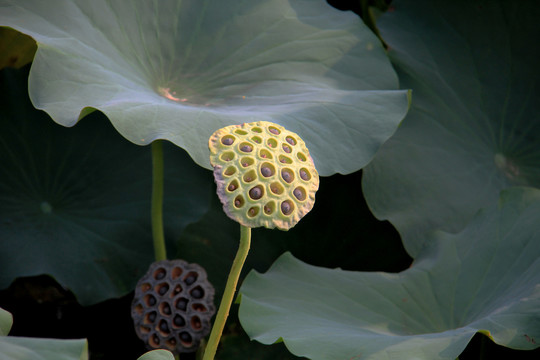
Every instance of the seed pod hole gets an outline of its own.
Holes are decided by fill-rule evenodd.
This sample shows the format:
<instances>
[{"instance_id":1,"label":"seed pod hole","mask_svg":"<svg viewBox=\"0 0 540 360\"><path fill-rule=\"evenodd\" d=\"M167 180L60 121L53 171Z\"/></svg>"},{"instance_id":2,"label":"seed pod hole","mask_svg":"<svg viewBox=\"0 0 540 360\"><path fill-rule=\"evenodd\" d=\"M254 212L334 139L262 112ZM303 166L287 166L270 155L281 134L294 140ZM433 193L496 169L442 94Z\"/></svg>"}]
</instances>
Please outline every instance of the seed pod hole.
<instances>
[{"instance_id":1,"label":"seed pod hole","mask_svg":"<svg viewBox=\"0 0 540 360\"><path fill-rule=\"evenodd\" d=\"M152 288L151 284L147 283L143 283L141 286L142 293L143 292L145 292L151 289Z\"/></svg>"},{"instance_id":2,"label":"seed pod hole","mask_svg":"<svg viewBox=\"0 0 540 360\"><path fill-rule=\"evenodd\" d=\"M284 181L288 183L290 183L294 181L294 173L291 169L285 168L281 170L281 176Z\"/></svg>"},{"instance_id":3,"label":"seed pod hole","mask_svg":"<svg viewBox=\"0 0 540 360\"><path fill-rule=\"evenodd\" d=\"M143 321L146 324L153 324L156 319L157 315L158 314L154 311L147 313Z\"/></svg>"},{"instance_id":4,"label":"seed pod hole","mask_svg":"<svg viewBox=\"0 0 540 360\"><path fill-rule=\"evenodd\" d=\"M203 298L205 293L202 287L198 286L196 287L190 291L190 295L195 299L199 299Z\"/></svg>"},{"instance_id":5,"label":"seed pod hole","mask_svg":"<svg viewBox=\"0 0 540 360\"><path fill-rule=\"evenodd\" d=\"M232 192L236 190L239 186L238 181L235 179L231 181L227 187L227 190L230 192Z\"/></svg>"},{"instance_id":6,"label":"seed pod hole","mask_svg":"<svg viewBox=\"0 0 540 360\"><path fill-rule=\"evenodd\" d=\"M159 330L164 337L170 333L169 327L167 323L164 319L162 319L159 324Z\"/></svg>"},{"instance_id":7,"label":"seed pod hole","mask_svg":"<svg viewBox=\"0 0 540 360\"><path fill-rule=\"evenodd\" d=\"M199 317L197 316L193 316L191 319L190 324L192 329L196 331L200 330L202 327L202 323Z\"/></svg>"},{"instance_id":8,"label":"seed pod hole","mask_svg":"<svg viewBox=\"0 0 540 360\"><path fill-rule=\"evenodd\" d=\"M263 210L264 214L268 215L272 215L275 211L276 206L275 203L276 202L270 202L266 204L265 204L263 208Z\"/></svg>"},{"instance_id":9,"label":"seed pod hole","mask_svg":"<svg viewBox=\"0 0 540 360\"><path fill-rule=\"evenodd\" d=\"M148 334L151 330L152 329L146 326L141 326L140 329L143 334Z\"/></svg>"},{"instance_id":10,"label":"seed pod hole","mask_svg":"<svg viewBox=\"0 0 540 360\"><path fill-rule=\"evenodd\" d=\"M278 144L276 139L272 138L271 138L267 140L267 143L268 147L273 148L273 149L277 148L277 146Z\"/></svg>"},{"instance_id":11,"label":"seed pod hole","mask_svg":"<svg viewBox=\"0 0 540 360\"><path fill-rule=\"evenodd\" d=\"M292 159L284 155L279 155L279 162L285 164L292 164Z\"/></svg>"},{"instance_id":12,"label":"seed pod hole","mask_svg":"<svg viewBox=\"0 0 540 360\"><path fill-rule=\"evenodd\" d=\"M292 148L288 145L286 144L282 144L282 147L283 151L287 152L285 153L290 153L292 152Z\"/></svg>"},{"instance_id":13,"label":"seed pod hole","mask_svg":"<svg viewBox=\"0 0 540 360\"><path fill-rule=\"evenodd\" d=\"M261 144L262 142L262 138L258 136L254 136L250 139L254 142L258 144Z\"/></svg>"},{"instance_id":14,"label":"seed pod hole","mask_svg":"<svg viewBox=\"0 0 540 360\"><path fill-rule=\"evenodd\" d=\"M183 291L183 289L180 284L177 284L174 289L171 293L171 297L174 297L179 294Z\"/></svg>"},{"instance_id":15,"label":"seed pod hole","mask_svg":"<svg viewBox=\"0 0 540 360\"><path fill-rule=\"evenodd\" d=\"M303 180L308 181L311 179L311 175L309 171L305 168L301 168L299 172L300 176Z\"/></svg>"},{"instance_id":16,"label":"seed pod hole","mask_svg":"<svg viewBox=\"0 0 540 360\"><path fill-rule=\"evenodd\" d=\"M230 176L236 173L236 167L232 166L230 166L226 168L223 174L226 176Z\"/></svg>"},{"instance_id":17,"label":"seed pod hole","mask_svg":"<svg viewBox=\"0 0 540 360\"><path fill-rule=\"evenodd\" d=\"M166 294L167 293L169 289L169 285L166 283L161 283L155 287L155 291L160 295L162 296Z\"/></svg>"},{"instance_id":18,"label":"seed pod hole","mask_svg":"<svg viewBox=\"0 0 540 360\"><path fill-rule=\"evenodd\" d=\"M275 168L272 164L268 163L263 163L260 168L260 172L263 177L270 177L274 175L275 173Z\"/></svg>"},{"instance_id":19,"label":"seed pod hole","mask_svg":"<svg viewBox=\"0 0 540 360\"><path fill-rule=\"evenodd\" d=\"M301 201L305 200L307 196L306 194L306 190L302 187L296 187L293 191L293 195L300 201Z\"/></svg>"},{"instance_id":20,"label":"seed pod hole","mask_svg":"<svg viewBox=\"0 0 540 360\"><path fill-rule=\"evenodd\" d=\"M281 208L281 212L285 215L289 215L293 212L294 208L294 207L293 203L289 200L286 200L282 202L280 208Z\"/></svg>"},{"instance_id":21,"label":"seed pod hole","mask_svg":"<svg viewBox=\"0 0 540 360\"><path fill-rule=\"evenodd\" d=\"M240 151L245 153L249 153L253 151L253 146L251 144L247 143L244 142L239 145L239 149Z\"/></svg>"},{"instance_id":22,"label":"seed pod hole","mask_svg":"<svg viewBox=\"0 0 540 360\"><path fill-rule=\"evenodd\" d=\"M239 135L247 135L248 133L246 131L239 129L238 129L233 132Z\"/></svg>"},{"instance_id":23,"label":"seed pod hole","mask_svg":"<svg viewBox=\"0 0 540 360\"><path fill-rule=\"evenodd\" d=\"M308 161L307 160L307 158L303 153L299 152L297 154L297 158L302 162Z\"/></svg>"},{"instance_id":24,"label":"seed pod hole","mask_svg":"<svg viewBox=\"0 0 540 360\"><path fill-rule=\"evenodd\" d=\"M274 182L270 184L270 191L274 194L278 195L282 194L284 190L283 186L279 183L278 182Z\"/></svg>"},{"instance_id":25,"label":"seed pod hole","mask_svg":"<svg viewBox=\"0 0 540 360\"><path fill-rule=\"evenodd\" d=\"M291 136L287 136L286 139L286 140L289 144L293 146L296 145L297 141Z\"/></svg>"},{"instance_id":26,"label":"seed pod hole","mask_svg":"<svg viewBox=\"0 0 540 360\"><path fill-rule=\"evenodd\" d=\"M241 166L245 168L250 166L254 164L255 160L253 158L249 157L242 157L240 161Z\"/></svg>"},{"instance_id":27,"label":"seed pod hole","mask_svg":"<svg viewBox=\"0 0 540 360\"><path fill-rule=\"evenodd\" d=\"M198 275L196 272L192 271L185 276L183 280L185 284L189 286L190 285L194 283L198 279Z\"/></svg>"},{"instance_id":28,"label":"seed pod hole","mask_svg":"<svg viewBox=\"0 0 540 360\"><path fill-rule=\"evenodd\" d=\"M170 305L166 302L162 302L159 306L159 310L161 314L167 316L171 314L171 309Z\"/></svg>"},{"instance_id":29,"label":"seed pod hole","mask_svg":"<svg viewBox=\"0 0 540 360\"><path fill-rule=\"evenodd\" d=\"M223 161L227 162L233 160L235 156L234 152L230 151L226 151L228 152L224 152L220 155L220 159Z\"/></svg>"},{"instance_id":30,"label":"seed pod hole","mask_svg":"<svg viewBox=\"0 0 540 360\"><path fill-rule=\"evenodd\" d=\"M189 347L192 343L192 337L189 333L184 331L179 334L179 338L183 345L187 347Z\"/></svg>"},{"instance_id":31,"label":"seed pod hole","mask_svg":"<svg viewBox=\"0 0 540 360\"><path fill-rule=\"evenodd\" d=\"M156 298L152 295L146 295L144 298L144 303L149 307L154 306L156 303Z\"/></svg>"},{"instance_id":32,"label":"seed pod hole","mask_svg":"<svg viewBox=\"0 0 540 360\"><path fill-rule=\"evenodd\" d=\"M137 304L135 307L135 312L139 315L141 315L143 313L144 309L142 305L141 304Z\"/></svg>"},{"instance_id":33,"label":"seed pod hole","mask_svg":"<svg viewBox=\"0 0 540 360\"><path fill-rule=\"evenodd\" d=\"M221 138L221 143L224 145L228 146L232 145L235 141L235 138L231 135L225 135L225 136Z\"/></svg>"},{"instance_id":34,"label":"seed pod hole","mask_svg":"<svg viewBox=\"0 0 540 360\"><path fill-rule=\"evenodd\" d=\"M174 338L167 339L166 344L166 345L170 351L174 351L176 347L177 342L175 338Z\"/></svg>"},{"instance_id":35,"label":"seed pod hole","mask_svg":"<svg viewBox=\"0 0 540 360\"><path fill-rule=\"evenodd\" d=\"M257 174L256 174L255 170L251 170L249 171L243 175L243 180L245 183L249 183L253 181L257 178Z\"/></svg>"},{"instance_id":36,"label":"seed pod hole","mask_svg":"<svg viewBox=\"0 0 540 360\"><path fill-rule=\"evenodd\" d=\"M184 311L188 308L187 307L189 300L185 298L182 297L178 299L175 305L176 309L183 311Z\"/></svg>"},{"instance_id":37,"label":"seed pod hole","mask_svg":"<svg viewBox=\"0 0 540 360\"><path fill-rule=\"evenodd\" d=\"M173 319L173 326L178 327L182 327L186 325L186 321L185 320L181 315L178 314L177 313Z\"/></svg>"},{"instance_id":38,"label":"seed pod hole","mask_svg":"<svg viewBox=\"0 0 540 360\"><path fill-rule=\"evenodd\" d=\"M159 268L155 270L153 275L154 279L159 280L163 279L166 275L166 270L162 268Z\"/></svg>"},{"instance_id":39,"label":"seed pod hole","mask_svg":"<svg viewBox=\"0 0 540 360\"><path fill-rule=\"evenodd\" d=\"M259 152L259 157L263 159L267 159L269 160L273 159L273 155L269 151L265 149L261 149Z\"/></svg>"},{"instance_id":40,"label":"seed pod hole","mask_svg":"<svg viewBox=\"0 0 540 360\"><path fill-rule=\"evenodd\" d=\"M259 207L252 207L248 210L247 215L248 217L252 218L258 215L259 211Z\"/></svg>"},{"instance_id":41,"label":"seed pod hole","mask_svg":"<svg viewBox=\"0 0 540 360\"><path fill-rule=\"evenodd\" d=\"M237 208L241 208L244 204L245 203L244 198L240 195L238 195L234 200L234 207Z\"/></svg>"},{"instance_id":42,"label":"seed pod hole","mask_svg":"<svg viewBox=\"0 0 540 360\"><path fill-rule=\"evenodd\" d=\"M251 130L256 133L262 133L262 129L258 127L253 127Z\"/></svg>"},{"instance_id":43,"label":"seed pod hole","mask_svg":"<svg viewBox=\"0 0 540 360\"><path fill-rule=\"evenodd\" d=\"M263 185L257 185L249 190L249 197L254 200L259 200L264 194L264 190L262 186Z\"/></svg>"},{"instance_id":44,"label":"seed pod hole","mask_svg":"<svg viewBox=\"0 0 540 360\"><path fill-rule=\"evenodd\" d=\"M149 344L154 348L155 348L159 347L160 343L160 341L159 337L155 334L149 338Z\"/></svg>"},{"instance_id":45,"label":"seed pod hole","mask_svg":"<svg viewBox=\"0 0 540 360\"><path fill-rule=\"evenodd\" d=\"M271 125L268 129L270 133L275 134L273 135L278 135L282 132L280 130L272 126Z\"/></svg>"},{"instance_id":46,"label":"seed pod hole","mask_svg":"<svg viewBox=\"0 0 540 360\"><path fill-rule=\"evenodd\" d=\"M192 303L192 308L194 311L201 312L207 312L207 309L203 304L197 303L193 304Z\"/></svg>"},{"instance_id":47,"label":"seed pod hole","mask_svg":"<svg viewBox=\"0 0 540 360\"><path fill-rule=\"evenodd\" d=\"M171 272L171 276L172 280L175 280L181 276L183 272L182 268L178 267L174 267Z\"/></svg>"}]
</instances>

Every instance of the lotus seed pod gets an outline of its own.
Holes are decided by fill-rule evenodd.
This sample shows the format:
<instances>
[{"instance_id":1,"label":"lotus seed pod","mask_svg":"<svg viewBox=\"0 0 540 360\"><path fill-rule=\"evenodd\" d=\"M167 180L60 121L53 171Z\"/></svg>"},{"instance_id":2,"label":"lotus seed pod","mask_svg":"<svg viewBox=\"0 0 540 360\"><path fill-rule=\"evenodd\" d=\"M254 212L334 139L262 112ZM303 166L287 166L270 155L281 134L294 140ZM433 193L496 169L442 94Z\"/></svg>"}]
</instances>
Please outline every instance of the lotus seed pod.
<instances>
[{"instance_id":1,"label":"lotus seed pod","mask_svg":"<svg viewBox=\"0 0 540 360\"><path fill-rule=\"evenodd\" d=\"M285 129L281 126L270 122L261 121L247 124L227 126L215 132L209 139L210 161L214 168L214 176L217 187L217 192L226 214L234 220L245 226L253 228L263 226L269 228L290 229L306 214L312 209L319 184L319 176L305 143L298 135Z\"/></svg>"},{"instance_id":2,"label":"lotus seed pod","mask_svg":"<svg viewBox=\"0 0 540 360\"><path fill-rule=\"evenodd\" d=\"M215 312L215 307L213 302L214 294L214 287L208 282L205 270L197 264L190 264L182 260L163 260L151 264L149 270L139 281L136 288L131 313L138 337L146 343L148 350L159 349L166 349L176 354L196 351L201 341L211 331L210 321Z\"/></svg>"}]
</instances>

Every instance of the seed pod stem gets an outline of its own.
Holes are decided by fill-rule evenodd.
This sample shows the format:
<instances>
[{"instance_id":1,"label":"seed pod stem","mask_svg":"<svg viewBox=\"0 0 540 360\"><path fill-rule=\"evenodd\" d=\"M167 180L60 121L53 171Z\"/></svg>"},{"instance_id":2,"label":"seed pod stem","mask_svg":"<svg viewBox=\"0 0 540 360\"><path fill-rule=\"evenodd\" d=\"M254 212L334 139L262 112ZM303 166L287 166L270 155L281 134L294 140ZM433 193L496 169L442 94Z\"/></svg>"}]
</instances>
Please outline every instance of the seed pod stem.
<instances>
[{"instance_id":1,"label":"seed pod stem","mask_svg":"<svg viewBox=\"0 0 540 360\"><path fill-rule=\"evenodd\" d=\"M241 233L240 244L235 258L229 274L225 289L212 329L203 358L203 360L213 360L215 356L216 352L234 297L237 285L242 268L249 251L251 240L251 228L240 225Z\"/></svg>"},{"instance_id":2,"label":"seed pod stem","mask_svg":"<svg viewBox=\"0 0 540 360\"><path fill-rule=\"evenodd\" d=\"M152 229L155 257L156 261L164 260L167 258L166 253L163 225L163 204L164 172L163 149L163 140L156 140L151 143L152 157L152 176L153 180L152 185L152 193L151 216Z\"/></svg>"}]
</instances>

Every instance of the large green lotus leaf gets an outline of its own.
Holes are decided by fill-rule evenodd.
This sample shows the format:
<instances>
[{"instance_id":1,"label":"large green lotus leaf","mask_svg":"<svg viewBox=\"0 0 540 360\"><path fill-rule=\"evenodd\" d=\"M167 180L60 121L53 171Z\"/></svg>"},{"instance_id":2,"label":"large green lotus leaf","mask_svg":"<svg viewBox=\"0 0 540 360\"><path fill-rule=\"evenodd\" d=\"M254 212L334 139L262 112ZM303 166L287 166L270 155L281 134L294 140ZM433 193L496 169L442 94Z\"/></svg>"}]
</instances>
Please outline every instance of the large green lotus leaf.
<instances>
[{"instance_id":1,"label":"large green lotus leaf","mask_svg":"<svg viewBox=\"0 0 540 360\"><path fill-rule=\"evenodd\" d=\"M114 130L105 116L97 112L84 119L77 127L70 129L55 124L47 115L31 107L26 88L28 71L5 69L0 74L0 288L7 287L16 277L50 273L60 283L73 291L81 304L90 304L128 293L153 259L153 249L150 226L150 206L152 172L150 147L139 147L125 140ZM189 223L194 222L207 211L213 188L212 174L194 164L185 152L172 144L164 144L165 171L165 231L169 240L177 237ZM171 242L168 249L173 252L176 246Z\"/></svg>"},{"instance_id":2,"label":"large green lotus leaf","mask_svg":"<svg viewBox=\"0 0 540 360\"><path fill-rule=\"evenodd\" d=\"M500 190L512 185L540 186L540 73L537 60L540 56L540 48L532 45L540 36L538 24L540 9L535 1L416 1L405 0L394 2L395 8L383 16L378 24L383 37L390 47L389 54L398 71L402 87L414 90L411 109L406 119L396 133L381 149L371 164L364 170L363 187L368 204L377 217L391 221L401 233L407 251L415 257L424 243L421 234L436 229L454 232L459 231L480 208L496 201Z\"/></svg>"},{"instance_id":3,"label":"large green lotus leaf","mask_svg":"<svg viewBox=\"0 0 540 360\"><path fill-rule=\"evenodd\" d=\"M19 68L31 62L34 57L37 47L36 42L28 36L9 28L1 27L0 30L0 69L8 66L12 67Z\"/></svg>"},{"instance_id":4,"label":"large green lotus leaf","mask_svg":"<svg viewBox=\"0 0 540 360\"><path fill-rule=\"evenodd\" d=\"M533 349L539 346L540 330L540 249L538 245L540 230L540 191L532 188L513 188L503 191L498 204L480 213L462 232L455 234L436 232L431 234L429 243L420 253L411 267L401 273L353 272L312 266L295 259L289 252L279 258L266 274L250 273L241 288L240 320L247 333L254 339L266 344L282 339L293 354L318 360L377 359L453 359L459 355L476 332L480 331L499 344L516 349Z\"/></svg>"},{"instance_id":5,"label":"large green lotus leaf","mask_svg":"<svg viewBox=\"0 0 540 360\"><path fill-rule=\"evenodd\" d=\"M156 138L166 139L185 149L198 164L210 169L207 145L209 136L216 130L226 125L263 120L276 122L301 135L306 142L321 174L349 173L366 165L384 141L393 134L408 109L407 92L397 90L397 78L378 40L355 14L337 11L321 0L254 0L232 1L211 0L109 1L64 0L38 1L0 0L0 25L10 26L33 37L39 45L30 76L30 95L35 106L46 111L58 123L71 126L91 108L97 108L106 114L121 134L136 144L148 144Z\"/></svg>"},{"instance_id":6,"label":"large green lotus leaf","mask_svg":"<svg viewBox=\"0 0 540 360\"><path fill-rule=\"evenodd\" d=\"M37 338L16 337L0 337L0 352L3 360L88 360L88 355L87 343L85 339L70 340L48 339Z\"/></svg>"},{"instance_id":7,"label":"large green lotus leaf","mask_svg":"<svg viewBox=\"0 0 540 360\"><path fill-rule=\"evenodd\" d=\"M160 350L156 350L150 351L144 354L137 359L138 360L174 360L174 356L173 355L170 351L166 350L158 349Z\"/></svg>"},{"instance_id":8,"label":"large green lotus leaf","mask_svg":"<svg viewBox=\"0 0 540 360\"><path fill-rule=\"evenodd\" d=\"M11 314L7 311L1 308L0 309L0 336L4 336L8 334L11 328L13 322L13 318Z\"/></svg>"},{"instance_id":9,"label":"large green lotus leaf","mask_svg":"<svg viewBox=\"0 0 540 360\"><path fill-rule=\"evenodd\" d=\"M4 309L0 308L0 354L2 360L88 360L88 348L86 339L68 340L48 339L17 337L10 337L6 336L10 329L13 321L12 315Z\"/></svg>"}]
</instances>

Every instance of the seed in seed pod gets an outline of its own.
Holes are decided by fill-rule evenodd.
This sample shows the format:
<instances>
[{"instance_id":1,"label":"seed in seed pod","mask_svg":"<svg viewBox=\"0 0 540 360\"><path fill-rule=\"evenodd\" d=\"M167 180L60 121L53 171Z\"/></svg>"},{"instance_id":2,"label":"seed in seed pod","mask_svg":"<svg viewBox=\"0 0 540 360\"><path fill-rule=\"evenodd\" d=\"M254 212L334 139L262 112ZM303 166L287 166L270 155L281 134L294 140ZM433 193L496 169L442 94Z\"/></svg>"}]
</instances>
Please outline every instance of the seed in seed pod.
<instances>
[{"instance_id":1,"label":"seed in seed pod","mask_svg":"<svg viewBox=\"0 0 540 360\"><path fill-rule=\"evenodd\" d=\"M160 330L165 333L170 333L169 328L165 320L163 319L162 319L159 325Z\"/></svg>"},{"instance_id":2,"label":"seed in seed pod","mask_svg":"<svg viewBox=\"0 0 540 360\"><path fill-rule=\"evenodd\" d=\"M261 168L261 174L265 177L269 177L273 175L273 171L269 166L265 165L264 164Z\"/></svg>"},{"instance_id":3,"label":"seed in seed pod","mask_svg":"<svg viewBox=\"0 0 540 360\"><path fill-rule=\"evenodd\" d=\"M271 127L270 126L269 131L273 134L277 135L281 132L278 129Z\"/></svg>"},{"instance_id":4,"label":"seed in seed pod","mask_svg":"<svg viewBox=\"0 0 540 360\"><path fill-rule=\"evenodd\" d=\"M192 338L190 334L187 332L181 332L179 336L182 342L186 343L190 343L192 342Z\"/></svg>"},{"instance_id":5,"label":"seed in seed pod","mask_svg":"<svg viewBox=\"0 0 540 360\"><path fill-rule=\"evenodd\" d=\"M160 280L164 278L166 274L166 270L161 268L154 273L154 277L156 280Z\"/></svg>"},{"instance_id":6,"label":"seed in seed pod","mask_svg":"<svg viewBox=\"0 0 540 360\"><path fill-rule=\"evenodd\" d=\"M167 303L163 303L162 308L162 310L163 314L168 315L172 314L171 313L171 309L170 307Z\"/></svg>"},{"instance_id":7,"label":"seed in seed pod","mask_svg":"<svg viewBox=\"0 0 540 360\"><path fill-rule=\"evenodd\" d=\"M291 183L293 180L293 176L291 171L287 169L283 169L281 172L281 173L283 180L287 182L287 183Z\"/></svg>"},{"instance_id":8,"label":"seed in seed pod","mask_svg":"<svg viewBox=\"0 0 540 360\"><path fill-rule=\"evenodd\" d=\"M147 297L147 305L150 306L154 306L156 304L156 300L155 297L150 295L150 296Z\"/></svg>"},{"instance_id":9,"label":"seed in seed pod","mask_svg":"<svg viewBox=\"0 0 540 360\"><path fill-rule=\"evenodd\" d=\"M250 189L249 194L250 198L254 199L252 200L257 200L261 198L263 194L262 188L259 186L257 186Z\"/></svg>"},{"instance_id":10,"label":"seed in seed pod","mask_svg":"<svg viewBox=\"0 0 540 360\"><path fill-rule=\"evenodd\" d=\"M188 286L192 284L196 281L196 276L192 274L188 274L190 275L188 276L184 279L184 281Z\"/></svg>"},{"instance_id":11,"label":"seed in seed pod","mask_svg":"<svg viewBox=\"0 0 540 360\"><path fill-rule=\"evenodd\" d=\"M295 139L289 136L288 137L287 135L286 140L289 144L294 146L295 144L296 146L296 142Z\"/></svg>"},{"instance_id":12,"label":"seed in seed pod","mask_svg":"<svg viewBox=\"0 0 540 360\"><path fill-rule=\"evenodd\" d=\"M309 179L309 174L305 169L301 169L300 172L300 176L303 180L308 181Z\"/></svg>"},{"instance_id":13,"label":"seed in seed pod","mask_svg":"<svg viewBox=\"0 0 540 360\"><path fill-rule=\"evenodd\" d=\"M155 321L157 315L156 312L152 311L154 312L149 313L148 316L148 321L152 323Z\"/></svg>"},{"instance_id":14,"label":"seed in seed pod","mask_svg":"<svg viewBox=\"0 0 540 360\"><path fill-rule=\"evenodd\" d=\"M180 298L177 302L176 304L176 308L179 310L185 311L187 307L188 301L188 300L184 298Z\"/></svg>"},{"instance_id":15,"label":"seed in seed pod","mask_svg":"<svg viewBox=\"0 0 540 360\"><path fill-rule=\"evenodd\" d=\"M165 284L163 284L160 288L159 286L158 292L160 295L164 295L169 289L169 285Z\"/></svg>"},{"instance_id":16,"label":"seed in seed pod","mask_svg":"<svg viewBox=\"0 0 540 360\"><path fill-rule=\"evenodd\" d=\"M235 183L230 183L227 189L230 191L233 191L237 189L237 187Z\"/></svg>"},{"instance_id":17,"label":"seed in seed pod","mask_svg":"<svg viewBox=\"0 0 540 360\"><path fill-rule=\"evenodd\" d=\"M190 291L193 298L198 299L202 298L204 295L204 291L201 287L197 287Z\"/></svg>"},{"instance_id":18,"label":"seed in seed pod","mask_svg":"<svg viewBox=\"0 0 540 360\"><path fill-rule=\"evenodd\" d=\"M292 210L292 206L289 201L283 201L281 204L281 209L283 213L283 214L288 215L290 214Z\"/></svg>"},{"instance_id":19,"label":"seed in seed pod","mask_svg":"<svg viewBox=\"0 0 540 360\"><path fill-rule=\"evenodd\" d=\"M305 199L305 193L299 188L295 188L293 192L294 196L299 200L301 200L301 201Z\"/></svg>"},{"instance_id":20,"label":"seed in seed pod","mask_svg":"<svg viewBox=\"0 0 540 360\"><path fill-rule=\"evenodd\" d=\"M186 323L184 319L181 315L177 314L174 318L173 320L174 324L175 325L179 327L185 326Z\"/></svg>"},{"instance_id":21,"label":"seed in seed pod","mask_svg":"<svg viewBox=\"0 0 540 360\"><path fill-rule=\"evenodd\" d=\"M231 137L223 137L221 140L222 144L226 145L229 146L227 145L232 145L234 141L235 140Z\"/></svg>"},{"instance_id":22,"label":"seed in seed pod","mask_svg":"<svg viewBox=\"0 0 540 360\"><path fill-rule=\"evenodd\" d=\"M251 145L245 144L240 147L240 149L241 151L246 152L251 152L253 149Z\"/></svg>"},{"instance_id":23,"label":"seed in seed pod","mask_svg":"<svg viewBox=\"0 0 540 360\"><path fill-rule=\"evenodd\" d=\"M154 343L157 345L159 345L160 341L158 336L155 333L152 338Z\"/></svg>"},{"instance_id":24,"label":"seed in seed pod","mask_svg":"<svg viewBox=\"0 0 540 360\"><path fill-rule=\"evenodd\" d=\"M268 215L272 213L272 208L270 206L266 205L265 204L264 209L265 214L269 214Z\"/></svg>"},{"instance_id":25,"label":"seed in seed pod","mask_svg":"<svg viewBox=\"0 0 540 360\"><path fill-rule=\"evenodd\" d=\"M285 144L282 144L282 147L285 152L289 153L293 152L292 151L291 147Z\"/></svg>"}]
</instances>

